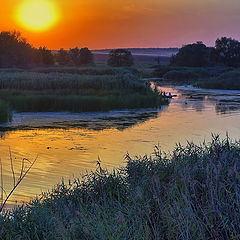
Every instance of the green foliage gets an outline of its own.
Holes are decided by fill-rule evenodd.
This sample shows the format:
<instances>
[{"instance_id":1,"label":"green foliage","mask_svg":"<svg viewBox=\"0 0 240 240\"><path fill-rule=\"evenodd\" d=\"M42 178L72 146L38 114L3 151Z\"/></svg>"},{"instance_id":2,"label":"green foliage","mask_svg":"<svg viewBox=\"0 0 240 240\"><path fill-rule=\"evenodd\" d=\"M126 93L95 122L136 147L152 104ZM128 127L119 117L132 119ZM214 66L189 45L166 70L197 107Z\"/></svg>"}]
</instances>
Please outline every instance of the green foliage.
<instances>
[{"instance_id":1,"label":"green foliage","mask_svg":"<svg viewBox=\"0 0 240 240\"><path fill-rule=\"evenodd\" d=\"M200 81L195 84L195 86L203 88L212 89L217 89L236 90L240 90L240 71L238 68L237 70L231 71L226 72L217 77L206 80Z\"/></svg>"},{"instance_id":2,"label":"green foliage","mask_svg":"<svg viewBox=\"0 0 240 240\"><path fill-rule=\"evenodd\" d=\"M178 145L171 155L167 156L160 153L159 147L155 147L155 156L150 157L146 156L133 159L126 155L127 166L110 173L102 169L99 161L97 170L82 177L75 179L67 184L63 182L57 185L51 192L45 193L39 198L4 215L0 215L0 231L2 239L91 239L167 239L171 240L180 239L216 239L220 240L231 239L238 239L240 231L239 223L240 219L239 174L240 142L233 143L227 138L221 142L218 137L214 137L210 144L203 143L200 147L190 143L185 147Z\"/></svg>"},{"instance_id":3,"label":"green foliage","mask_svg":"<svg viewBox=\"0 0 240 240\"><path fill-rule=\"evenodd\" d=\"M42 68L38 70L42 73L28 71L24 72L2 72L0 79L0 98L8 102L13 109L20 112L35 111L50 111L54 112L59 111L85 112L90 111L106 111L116 109L126 109L143 108L158 107L169 102L162 96L151 91L144 81L140 81L138 74L132 74L136 71L128 68L110 69L108 68L103 70L90 68ZM92 73L100 75L82 75L82 73ZM111 73L116 73L113 75L101 75L106 72ZM78 74L63 73L65 72L77 72ZM43 73L48 71L50 73Z\"/></svg>"},{"instance_id":4,"label":"green foliage","mask_svg":"<svg viewBox=\"0 0 240 240\"><path fill-rule=\"evenodd\" d=\"M113 75L120 74L129 73L137 75L140 73L135 68L121 67L122 68L106 67L95 67L97 66L91 67L70 67L62 66L60 67L40 67L29 70L30 72L47 73L64 73L84 75ZM19 71L23 71L22 70L16 69L17 70L13 72ZM11 71L11 69L7 69L7 71ZM0 70L1 72L1 68Z\"/></svg>"},{"instance_id":5,"label":"green foliage","mask_svg":"<svg viewBox=\"0 0 240 240\"><path fill-rule=\"evenodd\" d=\"M2 73L0 77L0 89L25 90L35 91L54 90L62 89L67 90L67 89L75 91L82 89L109 90L130 89L141 90L141 89L145 90L145 86L143 82L141 82L137 76L130 73L124 73L113 75L100 75L102 76L92 75L94 76L89 75L67 74L55 73L53 72L48 74L46 73L24 72L20 72L14 73L9 72L7 73Z\"/></svg>"},{"instance_id":6,"label":"green foliage","mask_svg":"<svg viewBox=\"0 0 240 240\"><path fill-rule=\"evenodd\" d=\"M118 93L120 94L118 96L115 92L114 96L111 92L104 96L91 95L89 96L71 95L64 96L54 95L31 95L29 94L25 96L8 96L7 100L14 110L21 112L57 112L63 111L80 112L103 111L107 111L117 109L128 109L160 107L162 105L168 103L167 99L161 96L149 92L144 94L138 93L128 92L125 94Z\"/></svg>"},{"instance_id":7,"label":"green foliage","mask_svg":"<svg viewBox=\"0 0 240 240\"><path fill-rule=\"evenodd\" d=\"M129 66L127 67L134 65L134 60L132 55L130 51L125 49L113 49L115 50L111 50L109 54L108 63L109 66L118 67Z\"/></svg>"},{"instance_id":8,"label":"green foliage","mask_svg":"<svg viewBox=\"0 0 240 240\"><path fill-rule=\"evenodd\" d=\"M1 100L0 101L0 123L4 123L8 122L12 120L12 113L8 104L5 102Z\"/></svg>"}]
</instances>

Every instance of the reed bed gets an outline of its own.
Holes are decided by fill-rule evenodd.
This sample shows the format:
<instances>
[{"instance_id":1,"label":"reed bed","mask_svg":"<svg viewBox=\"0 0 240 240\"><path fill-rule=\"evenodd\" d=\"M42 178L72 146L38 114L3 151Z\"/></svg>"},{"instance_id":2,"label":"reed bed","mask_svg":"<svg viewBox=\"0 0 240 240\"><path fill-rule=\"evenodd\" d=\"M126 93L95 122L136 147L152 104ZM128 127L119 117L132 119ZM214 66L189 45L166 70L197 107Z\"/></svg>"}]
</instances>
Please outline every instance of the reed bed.
<instances>
[{"instance_id":1,"label":"reed bed","mask_svg":"<svg viewBox=\"0 0 240 240\"><path fill-rule=\"evenodd\" d=\"M213 136L212 142L199 145L189 143L184 147L178 144L174 151L168 155L162 154L160 148L156 147L153 155L140 157L132 159L128 154L126 158L127 163L125 167L109 172L103 169L99 160L97 170L67 183L63 182L55 186L53 190L43 194L38 198L24 206L20 206L12 211L0 216L0 239L111 239L185 239L213 239L217 240L234 239L239 239L240 233L240 178L239 174L240 168L240 143L231 141L227 138L221 141L218 136Z\"/></svg>"},{"instance_id":2,"label":"reed bed","mask_svg":"<svg viewBox=\"0 0 240 240\"><path fill-rule=\"evenodd\" d=\"M128 73L117 74L112 76L108 75L98 76L93 75L91 76L87 75L83 75L63 73L57 73L53 72L49 73L22 72L15 72L11 73L5 72L0 75L0 89L23 90L29 90L42 91L52 89L50 90L69 89L71 90L82 89L111 90L116 89L132 89L139 90L144 89L144 84L140 82L138 76Z\"/></svg>"},{"instance_id":3,"label":"reed bed","mask_svg":"<svg viewBox=\"0 0 240 240\"><path fill-rule=\"evenodd\" d=\"M151 91L148 85L141 81L138 74L132 69L124 68L116 69L110 69L115 75L86 75L67 73L63 71L70 68L44 68L39 72L33 72L29 71L19 72L13 72L3 71L0 76L0 98L9 104L13 110L20 112L54 112L65 111L78 112L101 111L107 111L117 109L155 108L168 103L168 100L162 95ZM81 71L101 71L97 68L87 68L77 70ZM100 70L105 72L105 69ZM76 70L78 68L72 68ZM61 72L56 71L61 70Z\"/></svg>"}]
</instances>

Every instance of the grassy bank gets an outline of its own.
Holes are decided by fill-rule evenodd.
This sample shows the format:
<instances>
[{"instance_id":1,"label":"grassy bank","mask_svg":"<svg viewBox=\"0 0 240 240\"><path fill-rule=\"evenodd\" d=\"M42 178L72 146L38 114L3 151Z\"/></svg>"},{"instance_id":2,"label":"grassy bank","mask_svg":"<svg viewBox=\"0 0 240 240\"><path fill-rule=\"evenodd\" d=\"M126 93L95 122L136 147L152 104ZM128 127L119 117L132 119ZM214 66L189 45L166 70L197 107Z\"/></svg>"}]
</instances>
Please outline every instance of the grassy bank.
<instances>
[{"instance_id":1,"label":"grassy bank","mask_svg":"<svg viewBox=\"0 0 240 240\"><path fill-rule=\"evenodd\" d=\"M228 139L221 141L215 136L210 144L203 144L199 146L189 143L186 147L178 146L170 156L161 155L159 148L155 148L155 154L151 157L146 156L136 159L131 159L128 155L126 167L109 173L100 167L93 173L87 175L80 179L75 179L68 184L62 183L55 187L51 192L43 194L40 198L7 214L0 217L0 239L138 239L216 239L220 240L227 239L238 239L240 232L240 198L239 194L240 180L239 174L240 166L240 143L231 143Z\"/></svg>"},{"instance_id":2,"label":"grassy bank","mask_svg":"<svg viewBox=\"0 0 240 240\"><path fill-rule=\"evenodd\" d=\"M240 90L240 70L238 69L224 73L217 77L208 79L209 80L203 80L196 83L194 85L201 88L212 89L216 89L235 90Z\"/></svg>"},{"instance_id":3,"label":"grassy bank","mask_svg":"<svg viewBox=\"0 0 240 240\"><path fill-rule=\"evenodd\" d=\"M6 69L1 71L0 80L0 98L9 104L13 110L23 112L52 111L50 112L61 111L84 112L93 111L105 111L117 109L128 109L152 107L157 107L168 103L167 99L160 95L151 91L148 86L141 80L137 70L130 68L109 68L105 67L87 68L66 68L55 67L51 68L41 68L23 71L17 70L10 72Z\"/></svg>"},{"instance_id":4,"label":"grassy bank","mask_svg":"<svg viewBox=\"0 0 240 240\"><path fill-rule=\"evenodd\" d=\"M221 66L217 67L179 67L163 65L159 65L161 66L156 66L152 72L152 77L162 78L163 83L175 84L179 85L184 84L191 84L197 87L209 89L217 89L236 90L240 90L240 68L225 67Z\"/></svg>"}]
</instances>

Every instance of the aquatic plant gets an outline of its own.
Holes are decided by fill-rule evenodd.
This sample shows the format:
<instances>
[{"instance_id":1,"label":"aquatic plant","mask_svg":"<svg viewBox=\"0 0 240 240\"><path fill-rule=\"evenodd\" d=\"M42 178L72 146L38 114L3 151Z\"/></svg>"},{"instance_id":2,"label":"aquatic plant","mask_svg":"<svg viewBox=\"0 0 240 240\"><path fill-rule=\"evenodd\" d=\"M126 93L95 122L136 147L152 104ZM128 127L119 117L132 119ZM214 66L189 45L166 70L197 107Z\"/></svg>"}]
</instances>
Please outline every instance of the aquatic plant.
<instances>
[{"instance_id":1,"label":"aquatic plant","mask_svg":"<svg viewBox=\"0 0 240 240\"><path fill-rule=\"evenodd\" d=\"M62 111L80 112L97 111L106 111L116 109L150 108L155 107L155 108L168 103L168 100L161 95L153 93L145 83L139 79L139 76L124 68L120 71L119 69L115 75L84 75L64 73L55 72L45 73L39 73L26 71L24 72L3 72L0 77L0 98L7 102L11 106L13 110L26 112L49 111L53 112Z\"/></svg>"},{"instance_id":2,"label":"aquatic plant","mask_svg":"<svg viewBox=\"0 0 240 240\"><path fill-rule=\"evenodd\" d=\"M102 169L100 160L96 171L70 181L67 185L64 181L48 192L43 194L38 198L5 214L0 217L0 235L2 239L127 239L216 239L220 240L231 239L238 239L240 232L240 197L239 193L240 183L239 179L240 163L240 142L231 142L229 138L222 140L217 136L213 136L212 142L196 145L190 142L184 147L178 144L171 155L162 154L160 149L157 145L153 155L134 158L126 156L127 165L112 172Z\"/></svg>"}]
</instances>

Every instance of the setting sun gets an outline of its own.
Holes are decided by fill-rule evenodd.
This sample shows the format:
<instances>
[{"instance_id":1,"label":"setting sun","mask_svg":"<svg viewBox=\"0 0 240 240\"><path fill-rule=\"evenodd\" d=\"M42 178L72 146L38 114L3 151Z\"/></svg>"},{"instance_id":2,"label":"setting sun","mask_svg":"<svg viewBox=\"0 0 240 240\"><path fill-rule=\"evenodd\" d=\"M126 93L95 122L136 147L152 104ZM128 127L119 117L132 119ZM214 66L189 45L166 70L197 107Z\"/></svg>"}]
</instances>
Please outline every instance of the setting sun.
<instances>
[{"instance_id":1,"label":"setting sun","mask_svg":"<svg viewBox=\"0 0 240 240\"><path fill-rule=\"evenodd\" d=\"M58 15L56 7L52 2L45 0L25 0L20 6L18 10L18 20L22 26L23 25L26 28L32 31L43 31L50 28L57 21L58 17Z\"/></svg>"}]
</instances>

